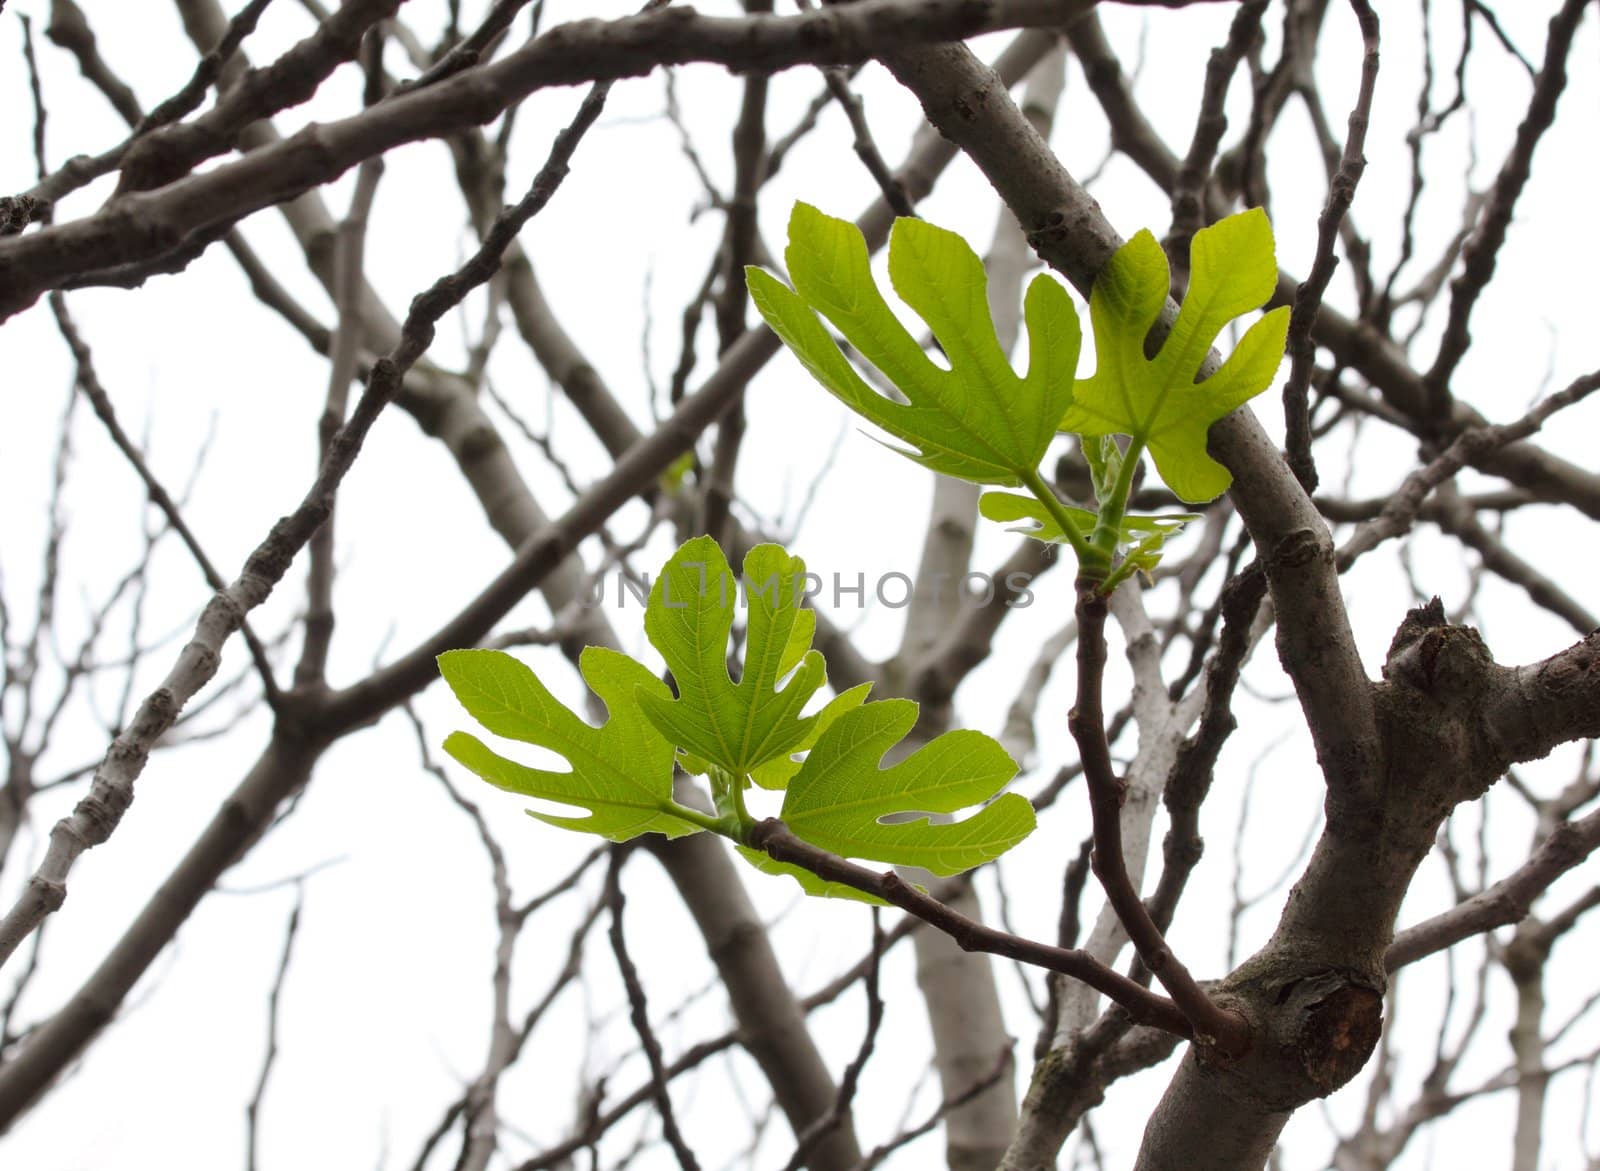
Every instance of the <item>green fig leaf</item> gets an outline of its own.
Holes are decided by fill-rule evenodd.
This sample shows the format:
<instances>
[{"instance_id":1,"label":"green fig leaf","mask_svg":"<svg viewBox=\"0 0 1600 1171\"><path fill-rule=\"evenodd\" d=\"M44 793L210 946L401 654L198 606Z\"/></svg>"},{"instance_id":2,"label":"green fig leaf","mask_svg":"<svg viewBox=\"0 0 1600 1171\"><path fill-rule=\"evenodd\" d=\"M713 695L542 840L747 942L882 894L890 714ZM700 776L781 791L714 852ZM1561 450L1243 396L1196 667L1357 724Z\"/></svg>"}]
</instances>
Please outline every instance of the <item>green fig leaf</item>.
<instances>
[{"instance_id":1,"label":"green fig leaf","mask_svg":"<svg viewBox=\"0 0 1600 1171\"><path fill-rule=\"evenodd\" d=\"M872 683L863 683L836 696L817 712L815 720L805 738L795 745L790 754L768 761L752 770L751 779L764 790L783 790L800 768L802 763L794 754L811 749L824 731L844 713L860 706L865 700L872 687Z\"/></svg>"},{"instance_id":2,"label":"green fig leaf","mask_svg":"<svg viewBox=\"0 0 1600 1171\"><path fill-rule=\"evenodd\" d=\"M816 616L801 605L805 581L805 563L774 544L757 545L746 557L742 580L736 579L716 541L704 535L684 543L663 568L652 588L645 614L645 633L671 669L678 697L641 687L637 699L646 717L669 741L683 749L689 762L703 770L709 762L741 780L762 765L798 750L818 718L799 714L826 678L822 654L809 648ZM737 608L746 607L748 621L741 678L735 683L728 671L729 638Z\"/></svg>"},{"instance_id":3,"label":"green fig leaf","mask_svg":"<svg viewBox=\"0 0 1600 1171\"><path fill-rule=\"evenodd\" d=\"M1016 773L1017 764L993 738L971 730L944 733L889 769L881 767L883 756L906 736L916 721L917 705L909 700L893 699L863 705L844 713L823 733L788 786L780 817L793 833L803 840L841 856L923 868L937 875L955 874L992 860L1025 838L1036 825L1032 805L1018 794L998 794ZM935 824L923 817L885 823L884 816L914 814L955 814L986 802L981 809L959 821Z\"/></svg>"},{"instance_id":4,"label":"green fig leaf","mask_svg":"<svg viewBox=\"0 0 1600 1171\"><path fill-rule=\"evenodd\" d=\"M468 732L454 732L443 747L455 759L489 783L507 791L588 810L588 817L566 816L530 810L531 815L557 827L598 834L618 843L651 831L673 837L695 832L702 827L678 815L672 796L673 748L642 715L635 698L639 693L666 697L667 688L638 662L616 651L590 646L581 653L580 673L610 714L603 727L592 727L557 700L526 665L507 653L489 650L455 650L438 656L441 673L462 705L491 733L556 751L570 763L570 772L529 767L497 754Z\"/></svg>"},{"instance_id":5,"label":"green fig leaf","mask_svg":"<svg viewBox=\"0 0 1600 1171\"><path fill-rule=\"evenodd\" d=\"M1190 287L1169 335L1154 358L1145 358L1144 343L1167 298L1170 276L1164 252L1149 231L1142 231L1114 254L1096 281L1089 304L1098 366L1093 375L1076 383L1072 402L1060 419L1060 428L1086 437L1123 434L1148 447L1162 480L1183 500L1202 503L1219 495L1231 483L1231 475L1205 451L1209 426L1270 386L1282 358L1289 315L1287 306L1271 311L1250 327L1222 367L1199 384L1195 380L1204 359L1223 328L1232 320L1263 305L1273 293L1277 277L1272 230L1266 214L1258 208L1234 215L1196 233L1192 242Z\"/></svg>"},{"instance_id":6,"label":"green fig leaf","mask_svg":"<svg viewBox=\"0 0 1600 1171\"><path fill-rule=\"evenodd\" d=\"M864 238L854 225L797 202L791 217L786 258L794 289L757 267L745 270L752 299L766 321L820 383L853 410L912 448L901 453L932 470L977 483L1017 486L1038 467L1073 396L1073 380L1081 338L1077 315L1066 289L1042 273L1031 282L1024 298L1024 316L1030 345L1028 374L1019 378L1000 347L987 302L985 273L978 257L960 236L917 219L898 218L891 233L889 273L897 294L927 322L950 364L947 370L927 356L888 306L873 280ZM877 392L856 372L818 318L820 312L861 354L896 385L908 402L898 403Z\"/></svg>"},{"instance_id":7,"label":"green fig leaf","mask_svg":"<svg viewBox=\"0 0 1600 1171\"><path fill-rule=\"evenodd\" d=\"M845 884L829 881L802 867L775 859L763 852L744 846L736 846L737 852L754 867L766 874L791 877L797 882L806 894L821 897L838 898L856 901L878 906L890 906L887 901Z\"/></svg>"}]
</instances>

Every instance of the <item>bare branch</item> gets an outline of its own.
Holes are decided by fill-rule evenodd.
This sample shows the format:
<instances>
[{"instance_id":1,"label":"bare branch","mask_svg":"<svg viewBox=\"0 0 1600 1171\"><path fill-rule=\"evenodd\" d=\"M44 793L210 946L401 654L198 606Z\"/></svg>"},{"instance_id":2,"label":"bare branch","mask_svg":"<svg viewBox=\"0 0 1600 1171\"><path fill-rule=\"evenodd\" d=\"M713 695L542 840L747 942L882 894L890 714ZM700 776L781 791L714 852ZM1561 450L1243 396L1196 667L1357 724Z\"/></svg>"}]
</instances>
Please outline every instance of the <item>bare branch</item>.
<instances>
[{"instance_id":1,"label":"bare branch","mask_svg":"<svg viewBox=\"0 0 1600 1171\"><path fill-rule=\"evenodd\" d=\"M1359 94L1349 118L1349 130L1336 173L1330 183L1327 201L1318 221L1318 243L1311 269L1296 291L1286 347L1291 357L1291 373L1283 392L1288 462L1308 494L1316 490L1318 477L1312 455L1307 393L1315 355L1312 332L1324 293L1337 265L1333 246L1365 168L1364 143L1370 117L1379 63L1379 20L1367 0L1351 0L1361 28L1364 48Z\"/></svg>"},{"instance_id":2,"label":"bare branch","mask_svg":"<svg viewBox=\"0 0 1600 1171\"><path fill-rule=\"evenodd\" d=\"M263 602L331 510L338 487L353 464L374 421L399 389L404 374L430 345L437 321L498 268L500 254L523 225L548 202L566 171L567 161L604 104L605 90L592 92L573 123L558 136L550 158L521 201L499 218L482 247L456 272L441 279L414 300L397 347L377 364L351 416L335 433L313 484L296 510L280 520L247 560L239 578L212 598L197 623L195 634L160 687L146 698L130 726L115 740L97 771L89 794L52 831L49 850L12 910L0 922L0 965L9 957L23 938L65 901L66 879L80 854L108 839L133 799L133 787L155 742L171 727L188 701L217 673L222 646L251 610Z\"/></svg>"},{"instance_id":3,"label":"bare branch","mask_svg":"<svg viewBox=\"0 0 1600 1171\"><path fill-rule=\"evenodd\" d=\"M609 934L614 954L627 992L632 1020L651 1071L651 1087L667 1141L682 1171L698 1171L699 1164L679 1130L673 1109L660 1045L650 1025L645 994L636 969L628 953L622 928L623 896L620 884L620 867L628 852L624 848L613 849L610 867L607 874L605 902L610 906L612 922Z\"/></svg>"},{"instance_id":4,"label":"bare branch","mask_svg":"<svg viewBox=\"0 0 1600 1171\"><path fill-rule=\"evenodd\" d=\"M286 924L282 950L268 1000L266 1048L246 1111L247 1132L246 1145L246 1171L257 1171L259 1164L260 1129L259 1122L261 1107L279 1049L280 1007L282 994L297 937L304 904L304 884L302 878L295 883L296 891L295 900Z\"/></svg>"},{"instance_id":5,"label":"bare branch","mask_svg":"<svg viewBox=\"0 0 1600 1171\"><path fill-rule=\"evenodd\" d=\"M1451 304L1436 360L1422 379L1432 419L1438 424L1447 420L1451 409L1450 381L1471 342L1467 325L1476 302L1492 276L1518 200L1530 176L1533 154L1554 119L1557 101L1567 82L1566 63L1583 10L1588 6L1584 0L1566 0L1557 14L1551 19L1544 62L1535 81L1534 92L1510 153L1503 165L1479 227L1464 249L1464 269L1452 284Z\"/></svg>"},{"instance_id":6,"label":"bare branch","mask_svg":"<svg viewBox=\"0 0 1600 1171\"><path fill-rule=\"evenodd\" d=\"M1391 972L1473 936L1523 920L1536 898L1562 875L1587 860L1600 846L1600 811L1595 811L1575 822L1561 823L1515 872L1449 910L1397 933L1385 956L1385 968Z\"/></svg>"}]
</instances>

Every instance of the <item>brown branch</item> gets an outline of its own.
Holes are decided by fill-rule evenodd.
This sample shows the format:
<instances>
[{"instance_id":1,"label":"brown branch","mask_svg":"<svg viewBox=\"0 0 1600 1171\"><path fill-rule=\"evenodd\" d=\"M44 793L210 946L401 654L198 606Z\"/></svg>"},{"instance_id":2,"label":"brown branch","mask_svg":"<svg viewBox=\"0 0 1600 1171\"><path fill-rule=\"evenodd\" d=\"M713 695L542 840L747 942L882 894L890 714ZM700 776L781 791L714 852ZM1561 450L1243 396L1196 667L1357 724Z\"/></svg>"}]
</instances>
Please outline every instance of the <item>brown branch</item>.
<instances>
[{"instance_id":1,"label":"brown branch","mask_svg":"<svg viewBox=\"0 0 1600 1171\"><path fill-rule=\"evenodd\" d=\"M1133 1019L1190 1039L1195 1033L1189 1021L1173 1002L1155 994L1084 953L1014 936L970 919L905 881L893 871L877 872L832 854L796 837L780 819L766 819L753 826L748 844L779 861L798 865L823 878L872 895L911 913L954 939L966 951L979 951L1014 959L1079 979L1124 1007Z\"/></svg>"},{"instance_id":2,"label":"brown branch","mask_svg":"<svg viewBox=\"0 0 1600 1171\"><path fill-rule=\"evenodd\" d=\"M650 1024L646 997L635 966L628 953L622 927L622 917L625 900L620 885L621 864L629 851L624 847L614 849L606 878L605 901L611 912L610 940L619 971L623 980L630 1006L630 1016L651 1072L651 1090L661 1118L664 1135L682 1171L699 1171L699 1165L678 1127L669 1092L667 1075L660 1045Z\"/></svg>"},{"instance_id":3,"label":"brown branch","mask_svg":"<svg viewBox=\"0 0 1600 1171\"><path fill-rule=\"evenodd\" d=\"M286 141L254 151L238 161L177 180L156 191L133 191L96 215L29 235L0 239L0 320L13 314L76 273L151 260L174 253L257 210L291 199L337 176L352 165L408 142L445 135L470 124L486 122L540 88L644 75L665 64L702 60L746 70L774 70L801 64L842 64L866 59L887 46L945 40L1004 28L1059 23L1082 13L1090 0L995 0L974 10L970 0L930 0L911 6L896 0L865 0L849 7L793 16L713 18L675 7L612 21L584 20L559 26L512 55L411 94L393 97L358 115L307 128Z\"/></svg>"},{"instance_id":4,"label":"brown branch","mask_svg":"<svg viewBox=\"0 0 1600 1171\"><path fill-rule=\"evenodd\" d=\"M1517 871L1448 910L1398 933L1384 955L1385 968L1391 972L1447 948L1463 940L1499 927L1518 923L1528 915L1533 902L1561 876L1587 860L1600 846L1600 811L1592 812L1578 821L1559 824Z\"/></svg>"},{"instance_id":5,"label":"brown branch","mask_svg":"<svg viewBox=\"0 0 1600 1171\"><path fill-rule=\"evenodd\" d=\"M1179 958L1172 952L1129 877L1123 852L1119 817L1125 788L1115 775L1106 738L1101 690L1106 657L1104 629L1109 601L1094 580L1080 579L1077 585L1077 653L1078 685L1076 702L1068 717L1069 728L1078 746L1088 788L1095 845L1091 863L1110 904L1145 966L1156 976L1190 1024L1196 1042L1233 1058L1244 1054L1250 1046L1250 1027L1241 1015L1217 1006L1195 981Z\"/></svg>"},{"instance_id":6,"label":"brown branch","mask_svg":"<svg viewBox=\"0 0 1600 1171\"><path fill-rule=\"evenodd\" d=\"M186 174L201 163L232 148L242 128L310 99L336 67L356 55L369 29L393 15L402 0L348 0L311 34L266 67L248 71L229 87L214 108L190 122L170 126L136 137L122 158L117 196L159 188Z\"/></svg>"},{"instance_id":7,"label":"brown branch","mask_svg":"<svg viewBox=\"0 0 1600 1171\"><path fill-rule=\"evenodd\" d=\"M1557 102L1567 82L1566 63L1583 10L1590 5L1584 0L1567 0L1551 20L1544 61L1511 151L1497 177L1491 198L1476 232L1465 247L1463 272L1452 282L1449 313L1435 362L1422 378L1429 413L1436 424L1447 422L1453 405L1449 382L1472 341L1467 327L1476 302L1494 274L1498 253L1505 241L1518 200L1530 176L1533 155L1543 135L1553 123Z\"/></svg>"},{"instance_id":8,"label":"brown branch","mask_svg":"<svg viewBox=\"0 0 1600 1171\"><path fill-rule=\"evenodd\" d=\"M1291 372L1283 392L1288 463L1307 493L1315 491L1318 480L1312 449L1307 394L1316 353L1311 334L1327 287L1337 265L1334 246L1365 167L1364 144L1370 118L1379 62L1379 21L1368 0L1350 0L1360 24L1364 48L1358 97L1349 117L1347 138L1319 220L1317 246L1310 272L1296 289L1286 347L1291 359Z\"/></svg>"}]
</instances>

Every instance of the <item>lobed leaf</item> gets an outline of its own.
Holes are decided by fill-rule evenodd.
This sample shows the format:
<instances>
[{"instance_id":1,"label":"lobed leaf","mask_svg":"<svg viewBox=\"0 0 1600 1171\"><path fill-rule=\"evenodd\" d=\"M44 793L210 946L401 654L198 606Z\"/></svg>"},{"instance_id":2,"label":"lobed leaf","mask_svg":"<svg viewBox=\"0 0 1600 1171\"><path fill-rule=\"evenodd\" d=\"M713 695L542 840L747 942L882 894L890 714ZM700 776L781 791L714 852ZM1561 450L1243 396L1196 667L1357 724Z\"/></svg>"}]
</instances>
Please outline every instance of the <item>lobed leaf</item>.
<instances>
[{"instance_id":1,"label":"lobed leaf","mask_svg":"<svg viewBox=\"0 0 1600 1171\"><path fill-rule=\"evenodd\" d=\"M735 846L737 852L750 864L762 872L770 875L791 877L799 884L804 893L814 896L847 899L878 906L890 906L887 901L845 884L824 879L813 872L797 865L780 861L761 851L744 846Z\"/></svg>"},{"instance_id":2,"label":"lobed leaf","mask_svg":"<svg viewBox=\"0 0 1600 1171\"><path fill-rule=\"evenodd\" d=\"M780 818L798 837L841 856L920 867L940 875L955 874L991 860L1026 838L1035 825L1033 806L1017 793L995 796L1015 774L1017 765L994 739L974 731L946 732L890 768L881 768L882 757L904 738L916 721L917 705L910 700L892 699L863 705L842 714L820 737L788 787ZM933 824L924 818L886 822L882 818L910 814L953 814L989 801L973 815L955 823Z\"/></svg>"},{"instance_id":3,"label":"lobed leaf","mask_svg":"<svg viewBox=\"0 0 1600 1171\"><path fill-rule=\"evenodd\" d=\"M740 780L766 763L798 750L818 718L799 714L826 678L822 654L810 648L816 614L802 608L805 563L774 544L757 545L746 557L742 581L736 579L715 540L705 535L684 543L663 568L652 588L645 614L645 632L671 670L678 697L642 687L637 698L642 711L660 733L687 753L688 763L701 771L714 764ZM748 615L743 668L737 683L730 677L727 660L735 610L743 605Z\"/></svg>"},{"instance_id":4,"label":"lobed leaf","mask_svg":"<svg viewBox=\"0 0 1600 1171\"><path fill-rule=\"evenodd\" d=\"M1275 288L1277 275L1271 224L1258 207L1227 218L1194 234L1189 289L1170 333L1154 358L1145 358L1145 341L1165 303L1171 275L1164 254L1152 234L1143 230L1113 255L1095 284L1089 305L1098 361L1094 375L1077 383L1073 401L1060 420L1060 429L1089 437L1124 433L1148 447L1163 481L1182 499L1196 503L1212 499L1228 487L1232 476L1205 452L1209 426L1269 386L1281 360L1289 317L1287 306L1271 311L1251 326L1224 365L1203 382L1195 383L1200 366L1221 330L1235 318L1264 304Z\"/></svg>"},{"instance_id":5,"label":"lobed leaf","mask_svg":"<svg viewBox=\"0 0 1600 1171\"><path fill-rule=\"evenodd\" d=\"M817 712L809 732L786 754L763 763L751 771L751 779L761 788L769 790L783 790L799 770L803 761L794 754L811 750L821 736L839 717L864 703L872 687L871 682L858 685L836 696Z\"/></svg>"},{"instance_id":6,"label":"lobed leaf","mask_svg":"<svg viewBox=\"0 0 1600 1171\"><path fill-rule=\"evenodd\" d=\"M568 772L529 767L499 755L472 735L456 731L445 740L444 749L455 759L489 783L507 791L589 810L587 818L529 811L532 816L558 827L597 834L619 842L653 831L673 837L695 832L700 827L673 814L672 785L673 748L640 713L635 695L665 696L668 689L641 664L617 651L590 646L580 656L580 673L610 714L599 729L588 724L559 702L528 667L509 654L488 650L456 650L439 655L440 672L466 710L493 734L554 750L570 763Z\"/></svg>"},{"instance_id":7,"label":"lobed leaf","mask_svg":"<svg viewBox=\"0 0 1600 1171\"><path fill-rule=\"evenodd\" d=\"M1118 539L1118 550L1124 553L1124 560L1134 562L1134 567L1148 571L1158 562L1161 545L1198 517L1198 512L1160 515L1126 515L1122 518ZM984 517L1001 523L1028 522L1012 528L1016 531L1044 542L1061 543L1066 539L1058 523L1042 503L1033 497L993 490L980 497L979 510ZM1086 536L1093 530L1097 520L1096 514L1083 509L1063 505L1063 509L1080 534Z\"/></svg>"},{"instance_id":8,"label":"lobed leaf","mask_svg":"<svg viewBox=\"0 0 1600 1171\"><path fill-rule=\"evenodd\" d=\"M917 219L898 218L891 233L889 271L896 292L928 323L950 364L945 370L925 354L882 297L873 278L864 238L854 225L797 202L791 217L786 258L794 290L757 267L746 268L747 285L761 315L819 382L852 409L913 448L901 452L932 470L974 482L1015 486L1037 468L1073 395L1073 379L1081 338L1077 315L1065 289L1042 273L1029 284L1023 307L1031 354L1027 376L1017 376L999 345L987 301L987 280L980 260L960 236ZM905 395L906 403L895 402L876 391L856 372L818 318L819 312Z\"/></svg>"}]
</instances>

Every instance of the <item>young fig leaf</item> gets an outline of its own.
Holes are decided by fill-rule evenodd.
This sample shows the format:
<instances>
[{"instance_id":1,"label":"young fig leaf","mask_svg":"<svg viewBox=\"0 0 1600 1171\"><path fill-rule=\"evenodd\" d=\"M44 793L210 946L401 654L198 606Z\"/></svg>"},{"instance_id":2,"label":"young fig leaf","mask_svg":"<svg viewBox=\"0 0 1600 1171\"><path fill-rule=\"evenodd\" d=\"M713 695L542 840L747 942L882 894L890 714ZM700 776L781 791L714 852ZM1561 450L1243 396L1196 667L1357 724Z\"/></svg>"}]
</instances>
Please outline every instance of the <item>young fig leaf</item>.
<instances>
[{"instance_id":1,"label":"young fig leaf","mask_svg":"<svg viewBox=\"0 0 1600 1171\"><path fill-rule=\"evenodd\" d=\"M889 308L873 280L864 238L854 225L797 202L791 217L786 258L794 290L757 267L746 268L747 283L757 309L816 379L853 410L913 448L902 453L932 470L978 483L1016 486L1037 468L1071 399L1080 339L1079 321L1066 290L1042 273L1029 285L1023 306L1030 347L1028 375L1018 377L1000 347L987 303L986 278L981 262L960 236L913 218L896 220L889 248L889 273L897 294L929 324L950 365L947 370L927 356ZM905 395L906 403L895 402L877 392L856 372L817 317L819 312Z\"/></svg>"},{"instance_id":2,"label":"young fig leaf","mask_svg":"<svg viewBox=\"0 0 1600 1171\"><path fill-rule=\"evenodd\" d=\"M1125 515L1122 519L1118 537L1118 550L1124 552L1126 560L1140 559L1134 567L1150 571L1159 559L1161 544L1182 530L1185 525L1199 517L1198 512L1160 515ZM1046 507L1036 498L992 490L979 498L979 511L985 517L1000 523L1027 522L1014 525L1013 530L1044 542L1061 543L1066 539L1059 524ZM1083 536L1093 530L1097 518L1095 513L1064 505L1062 509Z\"/></svg>"},{"instance_id":3,"label":"young fig leaf","mask_svg":"<svg viewBox=\"0 0 1600 1171\"><path fill-rule=\"evenodd\" d=\"M757 545L746 557L742 582L735 578L718 544L704 535L684 543L663 568L652 589L645 612L645 632L670 668L678 693L676 700L662 690L640 688L638 703L652 724L701 768L710 763L741 779L763 764L798 750L817 717L800 718L801 710L826 679L823 657L810 646L816 615L801 606L805 580L804 562L772 544ZM747 607L748 625L741 679L734 683L728 672L729 637L737 608Z\"/></svg>"},{"instance_id":4,"label":"young fig leaf","mask_svg":"<svg viewBox=\"0 0 1600 1171\"><path fill-rule=\"evenodd\" d=\"M1027 799L1013 792L995 796L1015 774L1017 765L996 741L976 731L946 732L890 768L881 768L882 757L904 738L916 721L917 705L910 700L892 699L863 705L842 714L821 736L788 786L780 817L793 833L806 841L841 856L923 868L939 875L955 874L992 860L1025 838L1035 827L1034 811ZM886 823L883 817L908 814L954 814L985 802L984 807L959 822L934 824L923 817Z\"/></svg>"},{"instance_id":5,"label":"young fig leaf","mask_svg":"<svg viewBox=\"0 0 1600 1171\"><path fill-rule=\"evenodd\" d=\"M1277 276L1271 225L1259 208L1234 215L1194 234L1189 289L1171 331L1154 359L1145 358L1145 340L1165 304L1171 274L1160 246L1148 231L1142 231L1114 254L1096 281L1089 304L1098 365L1094 375L1077 383L1072 403L1060 419L1060 429L1088 437L1123 434L1148 447L1162 480L1183 500L1202 503L1219 495L1232 482L1229 473L1206 453L1206 437L1210 425L1270 386L1282 357L1289 315L1287 306L1272 311L1252 325L1220 369L1197 385L1199 367L1224 326L1238 316L1260 307L1273 293Z\"/></svg>"},{"instance_id":6,"label":"young fig leaf","mask_svg":"<svg viewBox=\"0 0 1600 1171\"><path fill-rule=\"evenodd\" d=\"M499 755L469 733L453 732L443 746L455 759L488 782L504 790L588 810L587 818L529 811L533 816L558 827L593 833L621 842L650 831L678 837L701 828L676 814L672 794L673 748L640 713L635 695L668 696L667 688L638 662L616 651L590 646L582 652L579 669L592 691L604 702L610 717L601 728L592 727L555 699L529 668L509 654L488 650L456 650L438 656L441 673L465 709L493 734L554 750L569 761L570 772L528 767Z\"/></svg>"},{"instance_id":7,"label":"young fig leaf","mask_svg":"<svg viewBox=\"0 0 1600 1171\"><path fill-rule=\"evenodd\" d=\"M1090 471L1090 478L1097 503L1111 499L1123 462L1123 453L1115 438L1110 435L1080 437L1081 449Z\"/></svg>"}]
</instances>

